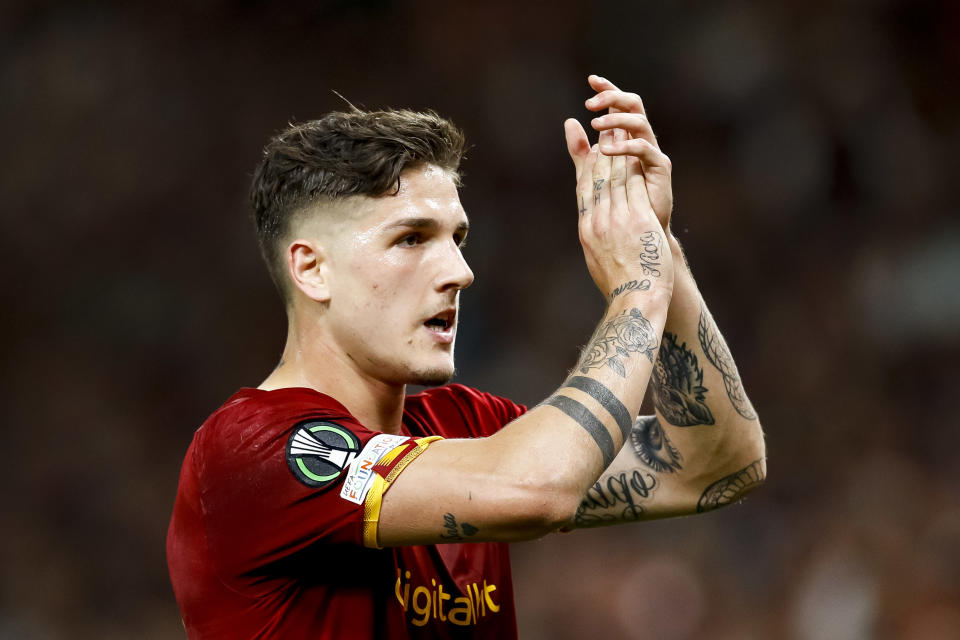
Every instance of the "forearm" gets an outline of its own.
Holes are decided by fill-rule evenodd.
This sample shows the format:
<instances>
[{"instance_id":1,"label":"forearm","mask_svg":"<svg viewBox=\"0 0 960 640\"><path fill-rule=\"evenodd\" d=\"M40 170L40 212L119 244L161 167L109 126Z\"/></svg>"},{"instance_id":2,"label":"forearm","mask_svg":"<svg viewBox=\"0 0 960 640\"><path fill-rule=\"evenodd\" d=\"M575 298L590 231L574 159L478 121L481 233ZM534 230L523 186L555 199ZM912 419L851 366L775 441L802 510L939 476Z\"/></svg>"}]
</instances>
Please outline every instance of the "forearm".
<instances>
[{"instance_id":1,"label":"forearm","mask_svg":"<svg viewBox=\"0 0 960 640\"><path fill-rule=\"evenodd\" d=\"M598 480L628 436L647 387L667 316L670 289L658 287L651 291L635 291L615 298L566 382L548 399L488 438L437 441L400 475L384 499L380 533L382 545L430 543L442 530L438 526L447 515L470 524L475 540L518 540L541 536L563 525L589 487ZM424 502L422 489L430 485L430 499Z\"/></svg>"},{"instance_id":2,"label":"forearm","mask_svg":"<svg viewBox=\"0 0 960 640\"><path fill-rule=\"evenodd\" d=\"M628 437L648 385L667 315L670 291L657 288L653 291L637 291L615 298L564 384L542 403L489 439L500 472L522 483L538 483L547 495L565 496L573 506L610 464ZM531 452L535 452L536 464L531 464Z\"/></svg>"},{"instance_id":3,"label":"forearm","mask_svg":"<svg viewBox=\"0 0 960 640\"><path fill-rule=\"evenodd\" d=\"M766 472L763 435L756 413L744 392L734 361L698 290L678 244L671 238L675 270L674 291L650 385L657 416L641 416L614 462L587 491L566 527L593 527L707 511L730 504L763 482Z\"/></svg>"},{"instance_id":4,"label":"forearm","mask_svg":"<svg viewBox=\"0 0 960 640\"><path fill-rule=\"evenodd\" d=\"M678 243L672 237L670 241L676 264L675 289L664 331L662 348L655 364L651 385L651 392L657 414L663 427L687 458L690 475L712 476L736 470L729 468L764 456L763 436L757 414L747 396L732 355L698 289Z\"/></svg>"}]
</instances>

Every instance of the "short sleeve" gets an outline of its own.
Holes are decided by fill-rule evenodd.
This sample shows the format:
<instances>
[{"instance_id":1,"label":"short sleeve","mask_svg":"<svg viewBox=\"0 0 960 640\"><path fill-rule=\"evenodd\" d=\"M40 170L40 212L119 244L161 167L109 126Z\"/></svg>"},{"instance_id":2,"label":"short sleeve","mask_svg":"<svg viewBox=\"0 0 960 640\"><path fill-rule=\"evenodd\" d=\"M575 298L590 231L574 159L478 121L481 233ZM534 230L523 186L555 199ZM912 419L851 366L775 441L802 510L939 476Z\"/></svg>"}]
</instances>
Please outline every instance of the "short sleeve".
<instances>
[{"instance_id":1,"label":"short sleeve","mask_svg":"<svg viewBox=\"0 0 960 640\"><path fill-rule=\"evenodd\" d=\"M450 384L440 387L432 388L407 398L405 416L410 433L438 434L446 437L485 437L493 434L526 412L527 408L508 399L459 384Z\"/></svg>"},{"instance_id":2,"label":"short sleeve","mask_svg":"<svg viewBox=\"0 0 960 640\"><path fill-rule=\"evenodd\" d=\"M370 431L338 406L323 408L292 405L282 407L257 405L234 407L198 432L194 457L206 536L217 565L229 576L254 575L258 569L292 555L314 543L375 546L380 499L398 473L429 445L430 440Z\"/></svg>"}]
</instances>

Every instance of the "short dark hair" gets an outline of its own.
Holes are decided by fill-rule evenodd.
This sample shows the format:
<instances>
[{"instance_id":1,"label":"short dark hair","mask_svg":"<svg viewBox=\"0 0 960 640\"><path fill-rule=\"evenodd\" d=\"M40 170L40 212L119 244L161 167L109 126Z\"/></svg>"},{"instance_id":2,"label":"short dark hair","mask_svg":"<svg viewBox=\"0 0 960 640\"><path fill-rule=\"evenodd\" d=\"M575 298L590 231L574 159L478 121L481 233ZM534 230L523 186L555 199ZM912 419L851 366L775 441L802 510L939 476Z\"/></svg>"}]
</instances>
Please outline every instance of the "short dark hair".
<instances>
[{"instance_id":1,"label":"short dark hair","mask_svg":"<svg viewBox=\"0 0 960 640\"><path fill-rule=\"evenodd\" d=\"M356 109L346 112L331 112L319 119L289 126L271 139L264 149L262 158L254 173L250 194L260 248L271 276L284 298L288 298L281 244L290 229L291 220L300 211L313 203L359 195L380 196L399 189L399 176L404 169L423 164L434 164L450 172L459 181L458 169L465 150L465 136L453 123L431 111L392 110L368 111Z\"/></svg>"}]
</instances>

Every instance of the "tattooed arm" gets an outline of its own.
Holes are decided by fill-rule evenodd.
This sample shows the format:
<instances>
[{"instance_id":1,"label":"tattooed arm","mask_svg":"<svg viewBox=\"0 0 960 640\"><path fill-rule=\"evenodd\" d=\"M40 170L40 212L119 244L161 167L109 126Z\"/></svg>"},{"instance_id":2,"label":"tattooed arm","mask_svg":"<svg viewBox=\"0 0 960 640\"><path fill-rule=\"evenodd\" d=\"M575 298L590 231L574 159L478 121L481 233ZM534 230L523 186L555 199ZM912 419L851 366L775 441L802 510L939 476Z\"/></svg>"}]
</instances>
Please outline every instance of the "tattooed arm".
<instances>
[{"instance_id":1,"label":"tattooed arm","mask_svg":"<svg viewBox=\"0 0 960 640\"><path fill-rule=\"evenodd\" d=\"M591 147L581 126L572 119L565 123L568 147L577 171L578 230L588 270L610 304L570 378L548 399L488 438L436 441L397 476L383 500L379 516L378 541L381 546L459 541L519 540L540 536L563 525L584 494L610 464L629 434L652 372L673 288L673 261L666 248L666 233L652 206L643 175L669 175L667 156L649 147L630 148L615 156L611 152L643 123L641 117L623 123L619 133L602 131L599 144Z\"/></svg>"},{"instance_id":2,"label":"tattooed arm","mask_svg":"<svg viewBox=\"0 0 960 640\"><path fill-rule=\"evenodd\" d=\"M699 291L678 243L672 237L668 240L675 265L675 293L671 302L662 345L655 367L650 389L664 442L669 442L683 457L683 467L672 474L659 474L662 495L647 505L646 515L650 517L707 511L728 504L764 481L766 473L764 437L758 416L747 395L730 351Z\"/></svg>"},{"instance_id":3,"label":"tattooed arm","mask_svg":"<svg viewBox=\"0 0 960 640\"><path fill-rule=\"evenodd\" d=\"M586 493L569 526L593 526L706 511L731 503L763 481L766 471L763 435L756 413L745 392L734 360L701 296L680 247L668 229L673 206L668 183L658 184L655 179L647 181L650 200L667 235L664 247L649 245L647 253L669 252L674 266L674 290L650 388L657 415L639 418L626 445L600 479ZM612 108L600 127L620 126L625 112L644 113L642 102L626 97L607 81L597 86L610 98L599 103L596 108ZM659 150L649 122L640 133L645 142ZM642 288L644 282L631 283L633 288Z\"/></svg>"}]
</instances>

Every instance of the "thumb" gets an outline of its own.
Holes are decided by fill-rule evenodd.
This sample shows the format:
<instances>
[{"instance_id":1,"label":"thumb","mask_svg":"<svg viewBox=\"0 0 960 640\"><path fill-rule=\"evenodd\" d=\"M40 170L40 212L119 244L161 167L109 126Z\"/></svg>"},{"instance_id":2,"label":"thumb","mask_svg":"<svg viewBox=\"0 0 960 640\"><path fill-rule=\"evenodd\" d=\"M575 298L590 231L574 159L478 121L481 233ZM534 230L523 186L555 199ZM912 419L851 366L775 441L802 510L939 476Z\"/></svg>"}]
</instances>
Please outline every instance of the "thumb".
<instances>
[{"instance_id":1,"label":"thumb","mask_svg":"<svg viewBox=\"0 0 960 640\"><path fill-rule=\"evenodd\" d=\"M581 124L575 118L568 118L564 123L564 129L567 147L568 152L575 166L577 182L579 182L582 172L584 161L590 150L589 142L586 134Z\"/></svg>"}]
</instances>

